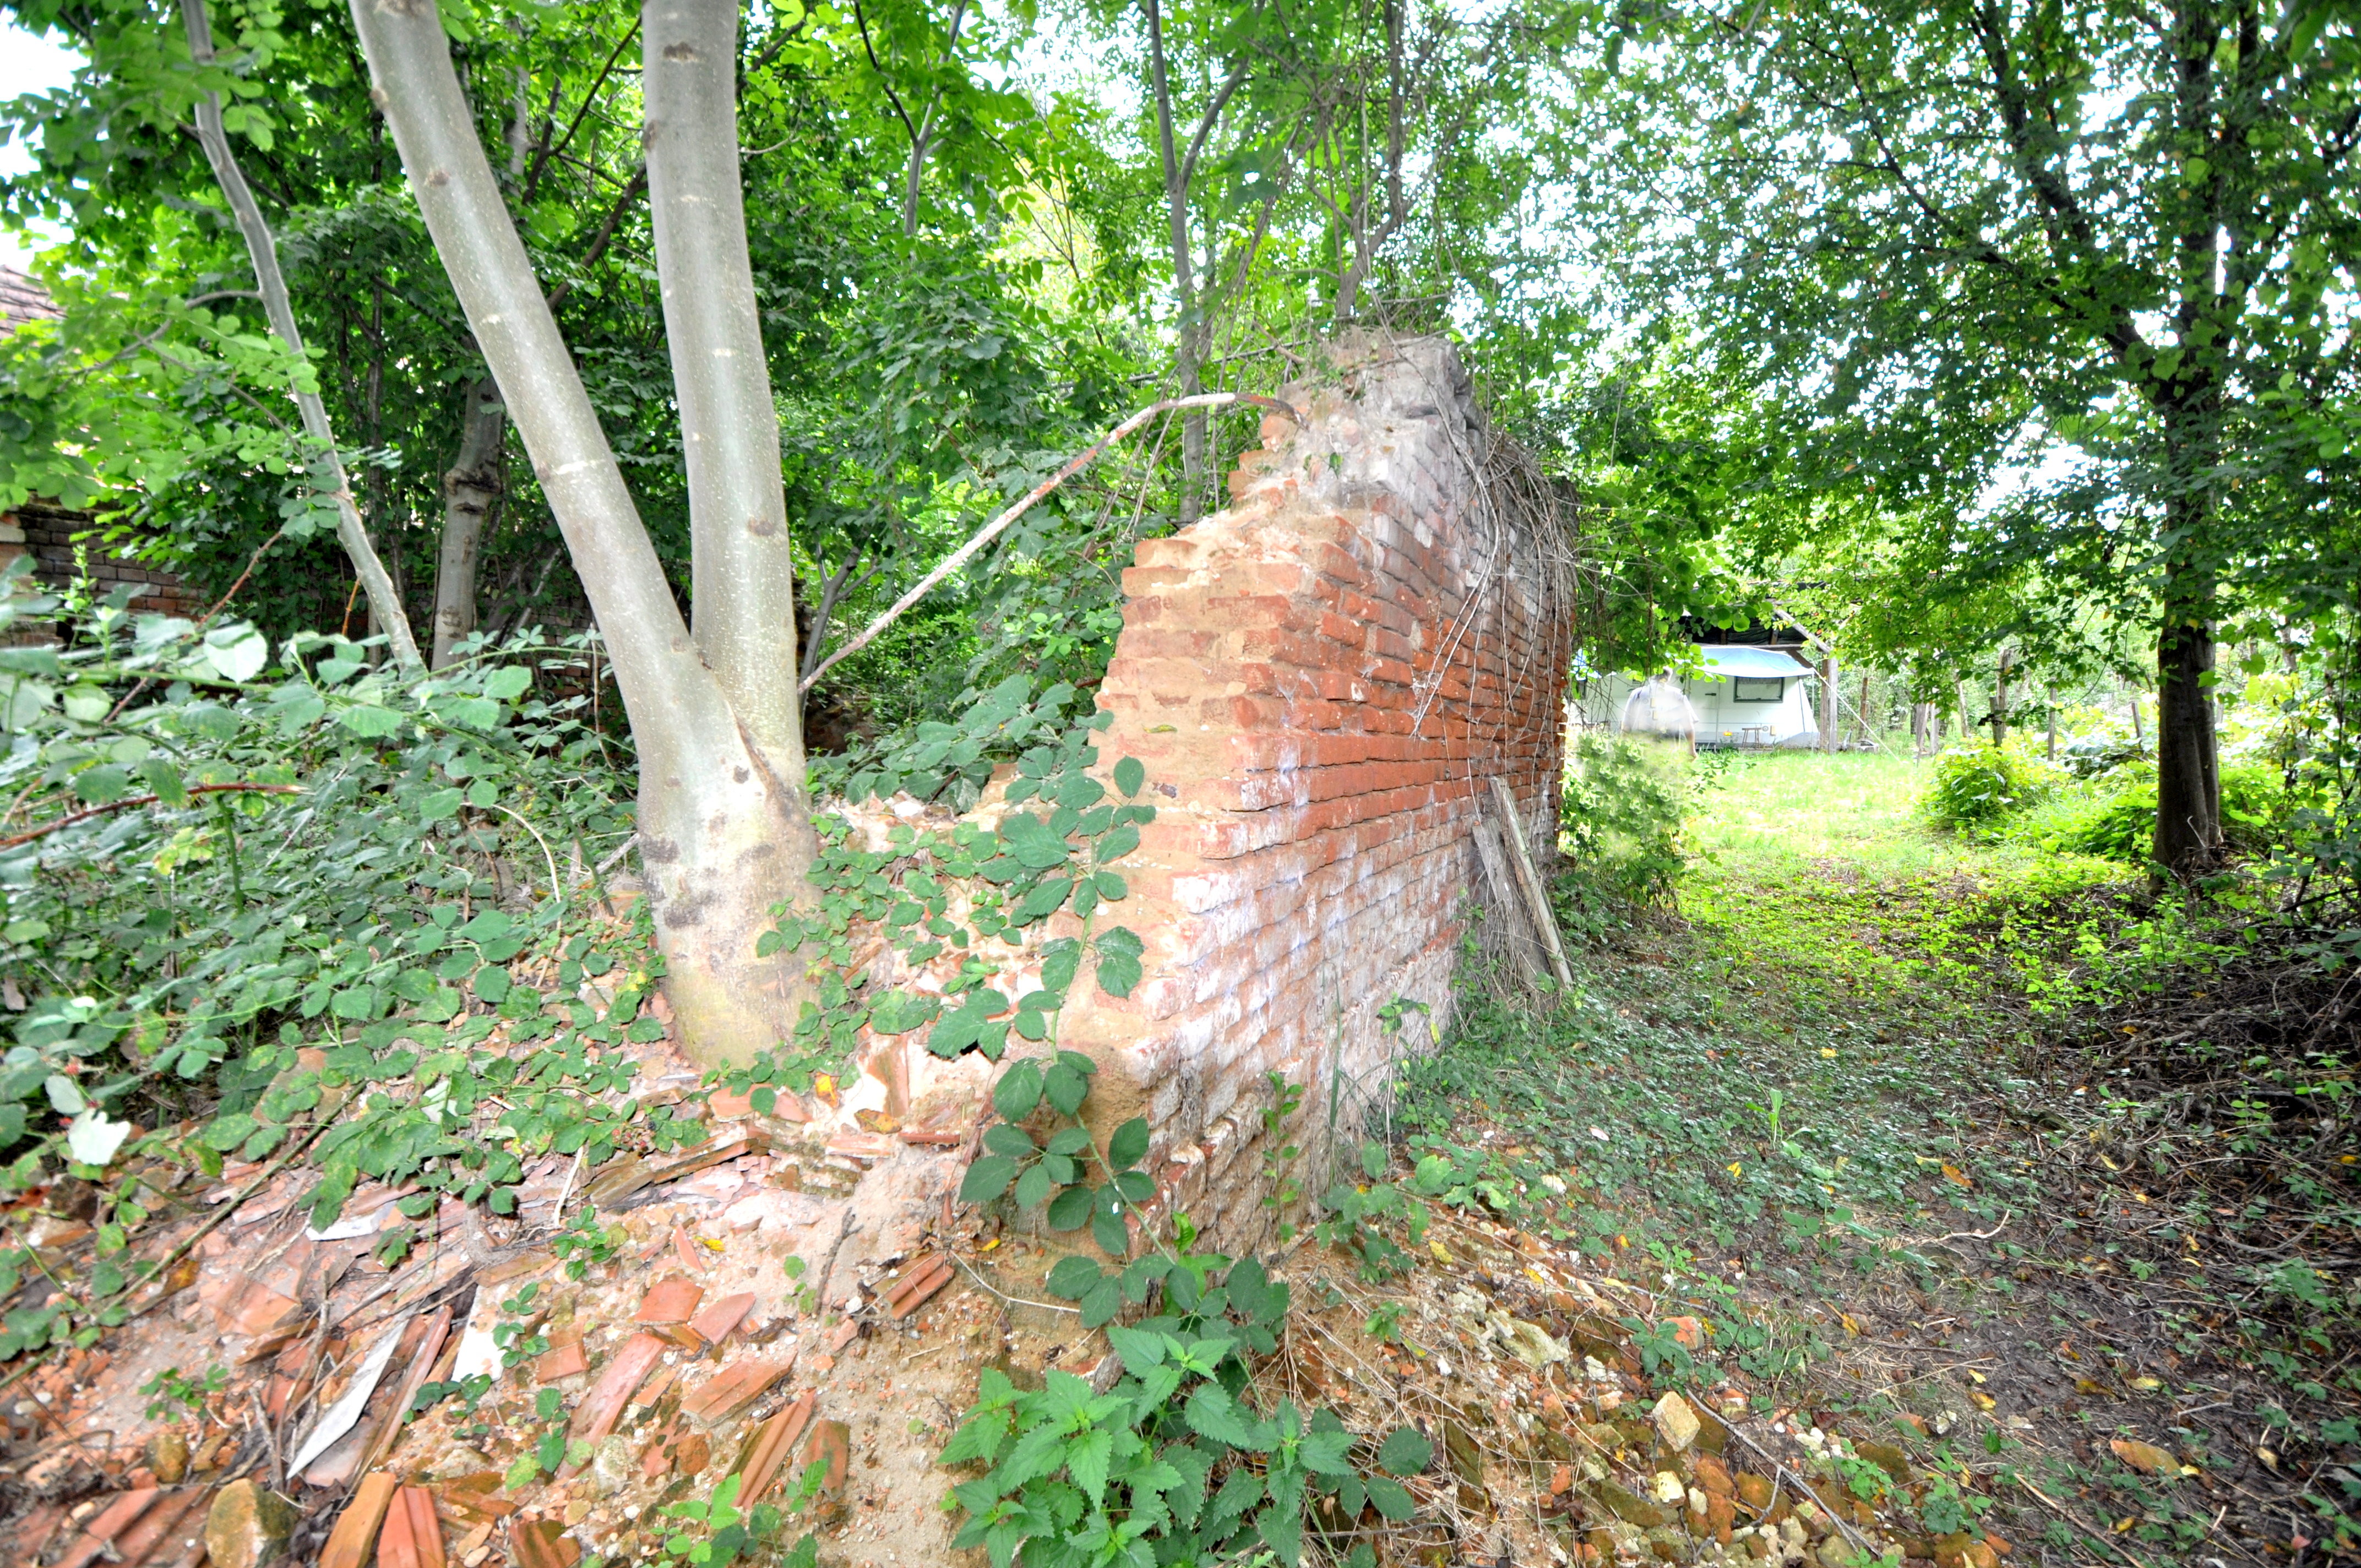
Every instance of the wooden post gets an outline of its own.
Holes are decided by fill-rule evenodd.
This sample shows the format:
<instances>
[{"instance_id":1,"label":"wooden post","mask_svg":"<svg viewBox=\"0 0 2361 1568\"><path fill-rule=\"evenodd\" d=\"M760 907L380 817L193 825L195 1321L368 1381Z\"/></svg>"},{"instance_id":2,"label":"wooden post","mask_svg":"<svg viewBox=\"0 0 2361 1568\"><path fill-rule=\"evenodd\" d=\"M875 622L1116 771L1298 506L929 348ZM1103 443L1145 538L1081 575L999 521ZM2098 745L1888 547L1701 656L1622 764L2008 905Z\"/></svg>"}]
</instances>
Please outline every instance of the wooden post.
<instances>
[{"instance_id":1,"label":"wooden post","mask_svg":"<svg viewBox=\"0 0 2361 1568\"><path fill-rule=\"evenodd\" d=\"M1820 671L1821 680L1818 722L1820 748L1823 753L1833 754L1837 748L1838 706L1838 665L1835 656L1831 653L1822 661Z\"/></svg>"},{"instance_id":2,"label":"wooden post","mask_svg":"<svg viewBox=\"0 0 2361 1568\"><path fill-rule=\"evenodd\" d=\"M1532 922L1541 936L1554 972L1561 987L1570 990L1574 983L1570 965L1563 950L1558 929L1530 853L1514 795L1505 780L1496 774L1490 781L1491 796Z\"/></svg>"}]
</instances>

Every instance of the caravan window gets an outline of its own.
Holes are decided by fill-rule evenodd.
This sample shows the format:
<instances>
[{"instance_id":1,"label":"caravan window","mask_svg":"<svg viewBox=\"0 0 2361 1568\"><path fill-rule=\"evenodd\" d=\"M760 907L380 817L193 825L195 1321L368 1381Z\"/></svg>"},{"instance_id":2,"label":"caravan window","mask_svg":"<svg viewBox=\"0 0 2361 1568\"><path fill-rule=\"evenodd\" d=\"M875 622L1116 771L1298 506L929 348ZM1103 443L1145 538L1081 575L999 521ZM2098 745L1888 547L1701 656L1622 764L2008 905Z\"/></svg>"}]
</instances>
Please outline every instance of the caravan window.
<instances>
[{"instance_id":1,"label":"caravan window","mask_svg":"<svg viewBox=\"0 0 2361 1568\"><path fill-rule=\"evenodd\" d=\"M1760 677L1734 676L1732 680L1732 700L1739 702L1778 702L1784 695L1784 681L1776 677Z\"/></svg>"}]
</instances>

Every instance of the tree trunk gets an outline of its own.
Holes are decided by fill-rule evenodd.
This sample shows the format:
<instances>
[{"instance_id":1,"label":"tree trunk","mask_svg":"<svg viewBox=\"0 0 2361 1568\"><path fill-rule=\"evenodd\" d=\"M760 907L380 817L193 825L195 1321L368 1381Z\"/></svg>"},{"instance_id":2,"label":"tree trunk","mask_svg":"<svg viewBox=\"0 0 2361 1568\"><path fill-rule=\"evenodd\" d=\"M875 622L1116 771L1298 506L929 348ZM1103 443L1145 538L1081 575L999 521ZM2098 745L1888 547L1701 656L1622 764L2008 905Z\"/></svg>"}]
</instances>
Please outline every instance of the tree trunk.
<instances>
[{"instance_id":1,"label":"tree trunk","mask_svg":"<svg viewBox=\"0 0 2361 1568\"><path fill-rule=\"evenodd\" d=\"M641 770L638 834L669 996L691 1056L708 1064L745 1059L787 1036L806 989L793 954L757 959L756 938L772 924L771 908L801 892L812 846L799 774L778 776L753 735L772 716L734 713L719 675L690 635L506 208L454 72L444 27L432 0L354 0L353 12L373 79L375 102L390 124L427 227L541 482L598 622L631 722ZM767 514L749 512L754 539Z\"/></svg>"},{"instance_id":2,"label":"tree trunk","mask_svg":"<svg viewBox=\"0 0 2361 1568\"><path fill-rule=\"evenodd\" d=\"M372 616L387 633L399 666L409 672L422 667L417 647L399 596L367 533L321 398L298 387L291 389L305 432L320 449L317 466L327 470L338 518L338 535L368 598ZM274 239L230 147L216 94L205 93L194 106L199 137L214 173L245 239L261 298L274 334L301 359L304 348L279 262ZM209 66L215 58L203 0L181 0L184 26L193 60Z\"/></svg>"},{"instance_id":3,"label":"tree trunk","mask_svg":"<svg viewBox=\"0 0 2361 1568\"><path fill-rule=\"evenodd\" d=\"M2214 663L2211 582L2183 561L2168 563L2158 652L2159 694L2157 734L2158 804L2153 851L2154 861L2180 877L2199 875L2219 863L2222 847L2218 769L2208 681Z\"/></svg>"},{"instance_id":4,"label":"tree trunk","mask_svg":"<svg viewBox=\"0 0 2361 1568\"><path fill-rule=\"evenodd\" d=\"M440 671L449 663L454 649L476 630L478 624L478 576L482 539L491 510L503 490L506 412L496 382L487 375L467 385L459 453L441 481L444 519L440 537L431 668Z\"/></svg>"},{"instance_id":5,"label":"tree trunk","mask_svg":"<svg viewBox=\"0 0 2361 1568\"><path fill-rule=\"evenodd\" d=\"M1996 671L1994 704L1992 716L1993 743L1996 749L2004 746L2008 726L2007 678L2013 654L2012 651L2004 648L2000 653Z\"/></svg>"},{"instance_id":6,"label":"tree trunk","mask_svg":"<svg viewBox=\"0 0 2361 1568\"><path fill-rule=\"evenodd\" d=\"M665 326L682 425L691 518L693 633L756 753L801 810L804 773L795 609L795 569L785 513L777 413L770 385L746 236L738 152L735 88L738 8L733 0L649 0L642 16L644 147Z\"/></svg>"},{"instance_id":7,"label":"tree trunk","mask_svg":"<svg viewBox=\"0 0 2361 1568\"><path fill-rule=\"evenodd\" d=\"M2056 698L2054 686L2048 686L2044 689L2047 707L2047 760L2055 763L2058 751L2059 732Z\"/></svg>"},{"instance_id":8,"label":"tree trunk","mask_svg":"<svg viewBox=\"0 0 2361 1568\"><path fill-rule=\"evenodd\" d=\"M2143 755L2147 748L2144 727L2141 695L2135 685L2128 690L2131 723L2135 735L2136 750Z\"/></svg>"},{"instance_id":9,"label":"tree trunk","mask_svg":"<svg viewBox=\"0 0 2361 1568\"><path fill-rule=\"evenodd\" d=\"M1180 397L1194 396L1202 390L1198 336L1200 328L1188 225L1188 181L1175 140L1170 88L1164 48L1159 0L1142 0L1150 44L1151 80L1164 180L1170 244L1180 317L1176 346L1176 372ZM1178 518L1183 527L1194 521L1200 514L1207 453L1208 417L1202 409L1183 416L1183 475Z\"/></svg>"}]
</instances>

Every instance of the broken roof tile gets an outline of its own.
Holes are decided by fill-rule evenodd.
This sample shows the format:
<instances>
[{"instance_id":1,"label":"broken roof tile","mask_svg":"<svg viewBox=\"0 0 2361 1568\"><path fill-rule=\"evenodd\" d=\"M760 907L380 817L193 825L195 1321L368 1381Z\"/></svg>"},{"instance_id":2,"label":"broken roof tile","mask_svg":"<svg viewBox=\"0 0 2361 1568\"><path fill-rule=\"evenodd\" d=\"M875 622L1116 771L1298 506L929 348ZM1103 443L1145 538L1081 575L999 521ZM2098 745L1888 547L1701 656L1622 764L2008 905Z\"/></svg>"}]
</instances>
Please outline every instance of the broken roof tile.
<instances>
[{"instance_id":1,"label":"broken roof tile","mask_svg":"<svg viewBox=\"0 0 2361 1568\"><path fill-rule=\"evenodd\" d=\"M906 1268L887 1292L884 1302L889 1316L896 1320L904 1318L942 1288L952 1277L954 1266L948 1255L939 1252L922 1256Z\"/></svg>"},{"instance_id":2,"label":"broken roof tile","mask_svg":"<svg viewBox=\"0 0 2361 1568\"><path fill-rule=\"evenodd\" d=\"M653 1324L686 1322L695 1313L703 1296L702 1288L687 1278L673 1277L660 1281L648 1291L633 1319L634 1322Z\"/></svg>"},{"instance_id":3,"label":"broken roof tile","mask_svg":"<svg viewBox=\"0 0 2361 1568\"><path fill-rule=\"evenodd\" d=\"M716 1344L726 1339L752 1307L756 1299L755 1293L749 1291L727 1296L706 1306L691 1319L690 1325L707 1343Z\"/></svg>"},{"instance_id":4,"label":"broken roof tile","mask_svg":"<svg viewBox=\"0 0 2361 1568\"><path fill-rule=\"evenodd\" d=\"M580 1546L564 1532L564 1525L555 1519L512 1519L509 1529L511 1561L515 1568L571 1568L580 1558Z\"/></svg>"},{"instance_id":5,"label":"broken roof tile","mask_svg":"<svg viewBox=\"0 0 2361 1568\"><path fill-rule=\"evenodd\" d=\"M794 1357L790 1355L783 1358L751 1358L739 1361L704 1381L682 1399L682 1411L698 1420L710 1422L723 1420L745 1409L791 1370Z\"/></svg>"},{"instance_id":6,"label":"broken roof tile","mask_svg":"<svg viewBox=\"0 0 2361 1568\"><path fill-rule=\"evenodd\" d=\"M549 1350L536 1359L535 1376L537 1382L544 1385L588 1370L589 1360L579 1334L554 1343Z\"/></svg>"},{"instance_id":7,"label":"broken roof tile","mask_svg":"<svg viewBox=\"0 0 2361 1568\"><path fill-rule=\"evenodd\" d=\"M826 1466L820 1489L825 1495L841 1491L849 1467L850 1453L850 1426L842 1420L830 1420L818 1422L813 1429L796 1460L796 1474L806 1473L816 1463Z\"/></svg>"},{"instance_id":8,"label":"broken roof tile","mask_svg":"<svg viewBox=\"0 0 2361 1568\"><path fill-rule=\"evenodd\" d=\"M115 1537L125 1532L154 1503L160 1492L153 1486L121 1494L89 1520L56 1568L83 1568L105 1552Z\"/></svg>"},{"instance_id":9,"label":"broken roof tile","mask_svg":"<svg viewBox=\"0 0 2361 1568\"><path fill-rule=\"evenodd\" d=\"M817 1391L808 1390L774 1415L750 1437L735 1468L743 1476L739 1507L749 1509L759 1499L785 1463L793 1443L800 1436L816 1406Z\"/></svg>"},{"instance_id":10,"label":"broken roof tile","mask_svg":"<svg viewBox=\"0 0 2361 1568\"><path fill-rule=\"evenodd\" d=\"M659 1360L664 1349L664 1342L651 1334L636 1333L620 1344L576 1412L569 1436L596 1444L613 1431L630 1398Z\"/></svg>"},{"instance_id":11,"label":"broken roof tile","mask_svg":"<svg viewBox=\"0 0 2361 1568\"><path fill-rule=\"evenodd\" d=\"M367 1568L390 1505L400 1486L395 1476L384 1472L374 1472L363 1477L339 1518L318 1561L318 1568Z\"/></svg>"}]
</instances>

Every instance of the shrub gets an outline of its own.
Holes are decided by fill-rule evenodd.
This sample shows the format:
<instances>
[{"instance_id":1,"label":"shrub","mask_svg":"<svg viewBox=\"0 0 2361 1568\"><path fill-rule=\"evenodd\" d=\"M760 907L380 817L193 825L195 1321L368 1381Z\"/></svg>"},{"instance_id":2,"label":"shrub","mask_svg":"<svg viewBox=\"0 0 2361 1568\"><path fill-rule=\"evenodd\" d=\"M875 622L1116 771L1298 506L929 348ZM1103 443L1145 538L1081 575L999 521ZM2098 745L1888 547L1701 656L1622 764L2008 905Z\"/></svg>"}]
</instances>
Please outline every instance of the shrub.
<instances>
[{"instance_id":1,"label":"shrub","mask_svg":"<svg viewBox=\"0 0 2361 1568\"><path fill-rule=\"evenodd\" d=\"M2278 771L2267 765L2250 764L2227 768L2222 775L2222 810L2225 840L2234 851L2257 854L2289 839L2300 801L2288 790ZM2158 803L2158 788L2152 778L2115 797L2099 815L2072 836L2069 848L2136 866L2147 864L2151 851Z\"/></svg>"},{"instance_id":2,"label":"shrub","mask_svg":"<svg viewBox=\"0 0 2361 1568\"><path fill-rule=\"evenodd\" d=\"M1587 910L1602 902L1632 904L1668 901L1685 859L1680 838L1693 787L1692 763L1683 748L1628 737L1586 734L1577 741L1562 793L1559 845L1570 861L1577 904ZM1588 927L1595 922L1578 918L1576 925Z\"/></svg>"},{"instance_id":3,"label":"shrub","mask_svg":"<svg viewBox=\"0 0 2361 1568\"><path fill-rule=\"evenodd\" d=\"M1948 751L1936 759L1934 775L1921 804L1927 817L1937 826L1956 830L1984 826L2035 801L2050 784L2047 770L2030 759L2004 748L1985 745Z\"/></svg>"}]
</instances>

